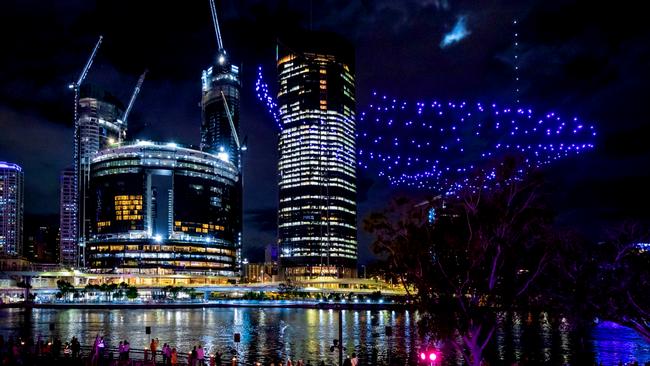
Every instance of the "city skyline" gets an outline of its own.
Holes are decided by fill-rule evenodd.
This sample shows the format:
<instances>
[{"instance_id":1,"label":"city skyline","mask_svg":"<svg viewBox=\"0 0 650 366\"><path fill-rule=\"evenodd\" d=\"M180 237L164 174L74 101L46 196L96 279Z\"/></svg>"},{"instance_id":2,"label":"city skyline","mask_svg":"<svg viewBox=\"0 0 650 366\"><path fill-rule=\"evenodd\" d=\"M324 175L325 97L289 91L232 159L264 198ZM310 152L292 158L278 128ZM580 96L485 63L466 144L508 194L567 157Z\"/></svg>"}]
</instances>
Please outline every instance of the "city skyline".
<instances>
[{"instance_id":1,"label":"city skyline","mask_svg":"<svg viewBox=\"0 0 650 366\"><path fill-rule=\"evenodd\" d=\"M566 114L583 116L595 122L602 132L595 152L579 159L568 159L546 171L564 197L558 205L562 219L599 232L602 224L614 223L629 216L647 221L648 214L631 200L648 184L648 173L637 170L648 165L649 149L637 141L648 130L642 112L642 83L649 77L635 56L647 52L647 45L622 46L648 32L632 20L608 37L600 36L614 24L601 19L606 15L619 19L629 14L622 10L610 11L596 4L594 14L574 20L584 3L572 2L552 6L533 1L500 9L503 20L488 24L483 16L496 8L473 5L413 2L411 11L398 5L356 3L331 10L316 4L313 13L313 28L341 32L356 45L359 63L368 66L357 76L359 107L365 106L371 89L412 97L430 96L450 99L459 96L479 97L513 102L511 69L512 41L511 19L520 19L523 92L522 100L545 109L556 108ZM147 18L138 25L146 5L109 4L103 2L72 10L60 5L50 5L55 13L61 13L62 26L53 28L52 36L25 29L35 44L26 47L10 41L8 48L16 55L3 69L12 72L1 91L0 122L5 133L0 141L1 159L21 164L26 172L26 213L58 213L59 172L70 163L63 151L71 151L72 95L64 91L68 81L76 76L99 33L105 35L105 42L88 77L91 83L101 84L125 101L143 68L152 70L132 114L133 132L136 137L198 145L200 110L195 107L200 100L199 73L216 55L207 3L188 5L177 16L196 20L194 27L174 36ZM296 4L282 10L281 6L246 2L238 6L216 2L223 19L224 37L234 58L243 62L242 135L249 135L249 151L243 162L247 181L261 182L245 193L245 245L249 248L262 248L275 238L276 182L275 126L252 96L257 64L273 67L273 37L289 30L309 27L309 10ZM368 173L359 177L359 220L397 191ZM132 11L123 22L128 28L122 31L107 21L120 5ZM150 33L134 31L151 25L157 34L149 45L141 42ZM17 8L13 9L28 25L40 19ZM367 236L360 244L362 262L370 258ZM360 13L373 15L360 24L351 25L349 20ZM160 7L154 15L170 18L176 9ZM405 44L398 43L416 30L422 35ZM452 32L463 14L466 31ZM19 84L12 74L26 76L34 82ZM396 47L396 52L388 55L378 51L387 46ZM599 60L603 51L614 55L606 61ZM525 31L534 27L545 30L533 35ZM250 25L252 36L239 34ZM57 37L49 48L43 44L52 37ZM417 11L431 16L431 21L417 15ZM390 30L375 34L378 25ZM21 135L31 144L19 144ZM43 71L49 60L53 69ZM261 33L265 26L272 28L269 33ZM31 53L43 47L49 52L41 52ZM597 46L587 41L602 40ZM385 12L401 15L389 18ZM405 26L404 17L412 21ZM57 141L56 147L46 142Z\"/></svg>"}]
</instances>

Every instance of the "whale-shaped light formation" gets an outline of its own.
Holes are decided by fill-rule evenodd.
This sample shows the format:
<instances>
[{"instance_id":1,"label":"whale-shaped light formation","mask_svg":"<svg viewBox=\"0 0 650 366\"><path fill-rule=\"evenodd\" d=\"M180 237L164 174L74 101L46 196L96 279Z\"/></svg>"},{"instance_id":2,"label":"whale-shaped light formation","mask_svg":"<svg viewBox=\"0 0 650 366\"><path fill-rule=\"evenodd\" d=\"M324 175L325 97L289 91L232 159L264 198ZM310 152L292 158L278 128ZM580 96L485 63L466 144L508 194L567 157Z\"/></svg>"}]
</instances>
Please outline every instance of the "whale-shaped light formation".
<instances>
[{"instance_id":1,"label":"whale-shaped light formation","mask_svg":"<svg viewBox=\"0 0 650 366\"><path fill-rule=\"evenodd\" d=\"M553 112L543 114L535 113L532 108L515 107L494 104L424 100L412 102L373 93L369 104L358 117L357 128L358 164L360 168L375 171L378 176L386 178L391 185L431 190L448 195L456 193L465 188L489 188L490 184L497 181L497 172L493 163L507 156L514 156L522 163L518 173L525 174L531 169L549 165L559 160L578 155L593 149L597 133L594 126L586 123L575 117L567 119ZM257 85L258 98L267 105L269 112L280 126L280 114L263 80L260 68Z\"/></svg>"},{"instance_id":2,"label":"whale-shaped light formation","mask_svg":"<svg viewBox=\"0 0 650 366\"><path fill-rule=\"evenodd\" d=\"M282 125L280 121L280 116L278 107L277 103L273 97L269 94L268 84L264 82L262 72L262 68L260 65L258 68L258 73L255 86L255 90L257 97L266 107L268 112L272 117L276 123L279 129L282 130Z\"/></svg>"}]
</instances>

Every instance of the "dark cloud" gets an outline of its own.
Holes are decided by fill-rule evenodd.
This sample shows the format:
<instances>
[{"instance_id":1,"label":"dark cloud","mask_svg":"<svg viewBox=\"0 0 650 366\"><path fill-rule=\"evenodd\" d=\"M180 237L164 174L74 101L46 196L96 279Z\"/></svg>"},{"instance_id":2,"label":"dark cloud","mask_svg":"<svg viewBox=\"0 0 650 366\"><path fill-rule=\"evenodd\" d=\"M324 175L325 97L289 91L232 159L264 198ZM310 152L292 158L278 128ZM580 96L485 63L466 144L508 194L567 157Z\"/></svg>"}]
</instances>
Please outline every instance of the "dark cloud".
<instances>
[{"instance_id":1,"label":"dark cloud","mask_svg":"<svg viewBox=\"0 0 650 366\"><path fill-rule=\"evenodd\" d=\"M59 196L59 173L65 167L71 164L72 157L67 152L72 150L72 128L62 127L58 124L32 115L18 113L0 104L0 155L0 159L16 163L22 166L24 170L25 194L25 207L27 212L42 214L59 212L58 200Z\"/></svg>"}]
</instances>

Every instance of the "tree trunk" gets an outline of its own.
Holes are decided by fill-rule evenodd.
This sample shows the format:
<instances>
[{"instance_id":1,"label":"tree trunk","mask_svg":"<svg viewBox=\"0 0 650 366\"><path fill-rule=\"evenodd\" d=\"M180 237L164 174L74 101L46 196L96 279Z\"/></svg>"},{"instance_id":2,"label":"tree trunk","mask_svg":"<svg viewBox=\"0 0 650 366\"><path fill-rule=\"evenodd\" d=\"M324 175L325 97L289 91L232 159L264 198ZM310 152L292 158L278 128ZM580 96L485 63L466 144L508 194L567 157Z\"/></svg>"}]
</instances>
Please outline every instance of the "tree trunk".
<instances>
[{"instance_id":1,"label":"tree trunk","mask_svg":"<svg viewBox=\"0 0 650 366\"><path fill-rule=\"evenodd\" d=\"M485 336L486 339L480 340L482 326L478 326L474 327L470 327L466 335L462 336L464 346L468 348L469 354L463 353L464 356L469 365L474 366L480 366L483 357L483 352L493 335L495 330L495 326L492 326Z\"/></svg>"}]
</instances>

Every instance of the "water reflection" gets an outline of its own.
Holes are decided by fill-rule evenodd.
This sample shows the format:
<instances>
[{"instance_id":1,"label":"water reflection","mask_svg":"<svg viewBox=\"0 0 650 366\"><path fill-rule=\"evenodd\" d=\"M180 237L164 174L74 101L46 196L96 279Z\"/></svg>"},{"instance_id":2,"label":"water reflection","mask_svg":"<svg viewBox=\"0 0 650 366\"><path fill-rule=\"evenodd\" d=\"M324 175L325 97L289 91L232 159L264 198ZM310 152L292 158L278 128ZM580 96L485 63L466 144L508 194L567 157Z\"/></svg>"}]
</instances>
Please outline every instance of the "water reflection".
<instances>
[{"instance_id":1,"label":"water reflection","mask_svg":"<svg viewBox=\"0 0 650 366\"><path fill-rule=\"evenodd\" d=\"M323 359L328 363L337 359L339 353L329 351L333 340L338 338L338 310L297 309L207 308L203 309L147 310L100 310L0 309L0 334L7 336L29 335L44 338L58 336L66 340L76 335L84 344L89 344L97 334L104 335L109 344L115 346L121 341L127 339L135 349L147 346L150 338L145 333L145 327L150 325L153 337L159 338L161 343L170 343L182 352L188 352L194 344L202 344L210 354L220 350L229 356L232 349L238 349L246 363L290 358L309 360L314 364ZM576 355L572 345L574 341L567 329L559 320L518 314L504 316L486 356L497 364L508 364L524 356L532 362L550 364L563 364L570 361L574 364L580 364L589 358L608 365L637 360L641 362L650 361L650 345L629 329L610 323L604 323L595 328L588 352ZM385 365L389 356L394 364L414 364L420 345L417 326L418 316L416 311L356 311L342 310L344 345L349 353L356 352L364 365ZM446 365L462 363L462 357L449 345L440 344ZM241 343L234 344L233 333L241 333ZM386 326L392 327L392 335L386 335ZM49 330L50 323L55 323L54 331Z\"/></svg>"}]
</instances>

